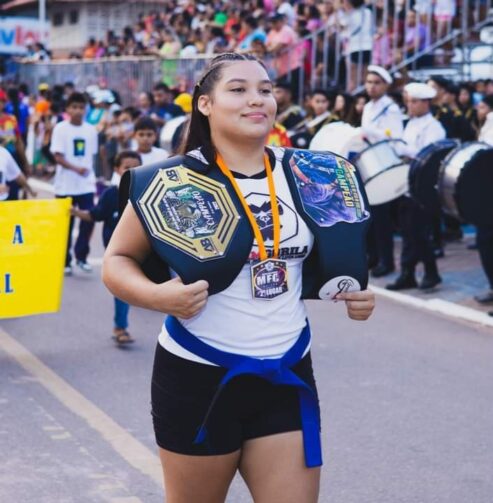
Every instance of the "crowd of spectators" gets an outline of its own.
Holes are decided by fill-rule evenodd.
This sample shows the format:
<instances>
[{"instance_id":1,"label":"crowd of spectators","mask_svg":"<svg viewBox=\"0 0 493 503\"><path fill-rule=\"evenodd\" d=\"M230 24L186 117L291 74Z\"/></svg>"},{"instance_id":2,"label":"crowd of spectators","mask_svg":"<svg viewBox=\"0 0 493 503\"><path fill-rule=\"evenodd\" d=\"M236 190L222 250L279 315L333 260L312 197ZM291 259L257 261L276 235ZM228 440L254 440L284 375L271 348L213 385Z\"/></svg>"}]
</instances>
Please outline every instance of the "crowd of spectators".
<instances>
[{"instance_id":1,"label":"crowd of spectators","mask_svg":"<svg viewBox=\"0 0 493 503\"><path fill-rule=\"evenodd\" d=\"M9 150L26 173L33 171L40 175L50 176L54 172L55 161L50 152L51 133L55 125L65 118L65 102L74 91L83 91L87 99L85 121L96 127L99 137L99 151L97 173L101 178L110 178L112 161L119 152L135 147L134 131L136 122L145 116L154 122L158 134L156 144L173 154L177 151L181 133L191 109L191 95L172 89L162 82L156 83L153 88L140 93L136 102L128 106L122 105L118 92L105 87L104 82L97 86L90 86L84 90L77 90L72 82L51 87L44 83L39 85L37 92L31 93L25 84L0 90L0 144ZM307 128L298 126L314 123L307 131L311 137L323 126L331 122L343 121L354 127L360 126L363 107L369 99L364 92L353 96L341 88L316 89L305 95L302 107L294 101L292 89L286 83L280 82L274 86L274 93L278 106L278 117L268 142L274 145L290 145L299 130L306 132ZM477 139L481 129L487 121L487 114L493 110L486 110L483 97L493 95L493 80L481 80L471 83L454 84L441 78L435 78L439 91L435 100L436 114L451 136L467 141ZM395 101L403 107L401 94L397 88L392 94Z\"/></svg>"},{"instance_id":2,"label":"crowd of spectators","mask_svg":"<svg viewBox=\"0 0 493 503\"><path fill-rule=\"evenodd\" d=\"M290 70L297 70L303 65L305 76L326 71L339 82L347 81L349 92L361 82L370 61L387 68L429 47L437 37L442 36L458 21L456 0L439 0L427 2L423 0L320 0L246 0L219 0L201 3L194 0L170 0L164 3L161 10L139 15L134 26L126 26L120 34L111 29L101 38L90 38L80 52L72 52L71 57L92 60L125 56L153 56L168 60L172 71L173 60L230 51L251 52L259 57L272 59L276 76L281 76ZM48 60L49 55L45 48L38 45L29 47L27 61ZM433 63L429 55L417 59L417 66ZM309 38L321 28L327 28L314 38Z\"/></svg>"}]
</instances>

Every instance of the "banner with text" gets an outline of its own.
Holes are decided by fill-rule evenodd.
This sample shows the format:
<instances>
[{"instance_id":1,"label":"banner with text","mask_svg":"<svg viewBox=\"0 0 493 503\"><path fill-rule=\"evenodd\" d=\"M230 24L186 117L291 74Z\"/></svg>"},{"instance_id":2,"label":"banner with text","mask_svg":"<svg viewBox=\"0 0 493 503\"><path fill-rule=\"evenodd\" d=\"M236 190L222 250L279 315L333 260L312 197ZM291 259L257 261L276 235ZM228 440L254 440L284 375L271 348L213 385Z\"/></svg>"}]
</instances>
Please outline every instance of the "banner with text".
<instances>
[{"instance_id":1,"label":"banner with text","mask_svg":"<svg viewBox=\"0 0 493 503\"><path fill-rule=\"evenodd\" d=\"M0 53L7 54L25 54L27 51L26 44L47 40L47 32L43 38L42 29L42 24L37 18L21 17L0 17Z\"/></svg>"},{"instance_id":2,"label":"banner with text","mask_svg":"<svg viewBox=\"0 0 493 503\"><path fill-rule=\"evenodd\" d=\"M0 319L55 312L60 308L70 212L71 198L65 199L21 201L12 201L0 202Z\"/></svg>"}]
</instances>

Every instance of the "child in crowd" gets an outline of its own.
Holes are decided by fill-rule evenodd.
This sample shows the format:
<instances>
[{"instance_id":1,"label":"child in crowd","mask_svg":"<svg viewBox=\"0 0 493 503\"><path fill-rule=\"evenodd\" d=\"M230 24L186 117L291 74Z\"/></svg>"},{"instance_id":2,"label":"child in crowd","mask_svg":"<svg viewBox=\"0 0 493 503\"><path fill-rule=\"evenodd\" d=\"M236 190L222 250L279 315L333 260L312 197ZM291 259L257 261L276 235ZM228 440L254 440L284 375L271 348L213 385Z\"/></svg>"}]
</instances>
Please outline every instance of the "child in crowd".
<instances>
[{"instance_id":1,"label":"child in crowd","mask_svg":"<svg viewBox=\"0 0 493 503\"><path fill-rule=\"evenodd\" d=\"M118 192L118 187L121 177L126 170L136 167L142 164L142 160L138 153L131 151L122 151L115 157L114 164L114 174L112 179L113 185L104 191L97 205L93 208L89 210L81 210L74 207L71 211L72 216L77 217L84 221L89 222L103 221L103 230L102 234L104 247L107 246L119 219ZM128 326L128 319L129 305L114 296L114 307L115 305L113 337L119 345L135 342L127 330Z\"/></svg>"},{"instance_id":2,"label":"child in crowd","mask_svg":"<svg viewBox=\"0 0 493 503\"><path fill-rule=\"evenodd\" d=\"M6 200L9 195L9 187L8 183L15 181L19 187L21 187L33 197L36 197L36 193L29 185L25 176L22 172L14 159L7 149L0 145L0 202Z\"/></svg>"},{"instance_id":3,"label":"child in crowd","mask_svg":"<svg viewBox=\"0 0 493 503\"><path fill-rule=\"evenodd\" d=\"M144 165L164 160L170 156L167 150L153 146L155 145L157 137L157 128L154 120L148 117L141 117L136 122L134 128L134 139L137 145L136 151L140 156L142 160L142 164Z\"/></svg>"},{"instance_id":4,"label":"child in crowd","mask_svg":"<svg viewBox=\"0 0 493 503\"><path fill-rule=\"evenodd\" d=\"M55 197L60 198L71 197L75 206L82 210L90 210L94 205L94 196L96 189L96 179L94 169L98 152L98 134L96 128L83 120L86 110L86 99L83 94L75 92L69 96L66 105L68 119L56 124L53 130L51 141L50 150L57 164L54 181ZM77 266L83 271L88 273L92 271L92 267L87 261L90 249L89 244L94 224L82 221L79 227L79 233L74 248ZM71 218L69 229L65 269L65 275L72 275L72 257L70 252L72 245L72 230L75 219Z\"/></svg>"}]
</instances>

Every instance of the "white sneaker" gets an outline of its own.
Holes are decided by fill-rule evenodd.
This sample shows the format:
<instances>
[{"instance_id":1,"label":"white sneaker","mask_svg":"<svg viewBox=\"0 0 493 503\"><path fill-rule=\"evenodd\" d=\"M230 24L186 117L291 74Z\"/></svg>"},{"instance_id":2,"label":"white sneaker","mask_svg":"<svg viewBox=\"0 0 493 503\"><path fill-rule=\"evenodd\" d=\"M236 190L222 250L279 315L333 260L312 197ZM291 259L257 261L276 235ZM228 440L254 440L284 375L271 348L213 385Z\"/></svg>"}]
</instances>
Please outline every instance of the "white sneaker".
<instances>
[{"instance_id":1,"label":"white sneaker","mask_svg":"<svg viewBox=\"0 0 493 503\"><path fill-rule=\"evenodd\" d=\"M72 267L73 266L65 266L64 271L64 275L67 276L71 276L73 272Z\"/></svg>"},{"instance_id":2,"label":"white sneaker","mask_svg":"<svg viewBox=\"0 0 493 503\"><path fill-rule=\"evenodd\" d=\"M77 266L83 271L87 273L89 273L93 271L93 269L91 265L86 262L80 261L81 260L77 261Z\"/></svg>"}]
</instances>

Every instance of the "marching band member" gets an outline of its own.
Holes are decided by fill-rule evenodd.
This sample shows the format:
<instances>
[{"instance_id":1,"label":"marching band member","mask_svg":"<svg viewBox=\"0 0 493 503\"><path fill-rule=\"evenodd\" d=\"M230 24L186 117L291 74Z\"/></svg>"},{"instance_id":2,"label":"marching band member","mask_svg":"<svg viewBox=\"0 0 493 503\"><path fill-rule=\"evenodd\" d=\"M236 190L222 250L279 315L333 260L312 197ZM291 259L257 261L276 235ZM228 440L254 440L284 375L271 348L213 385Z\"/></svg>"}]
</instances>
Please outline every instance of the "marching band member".
<instances>
[{"instance_id":1,"label":"marching band member","mask_svg":"<svg viewBox=\"0 0 493 503\"><path fill-rule=\"evenodd\" d=\"M401 254L401 273L394 283L389 284L386 288L390 290L400 290L418 287L415 277L415 267L420 262L424 263L425 274L418 288L425 290L433 288L441 282L431 241L431 233L432 221L417 204L409 197L404 197L401 202L400 216L403 238ZM446 137L446 133L440 122L430 114L431 101L436 94L435 90L427 84L419 83L412 83L405 86L404 91L407 108L410 119L404 130L403 139L407 144L401 148L403 155L413 158L425 147Z\"/></svg>"},{"instance_id":2,"label":"marching band member","mask_svg":"<svg viewBox=\"0 0 493 503\"><path fill-rule=\"evenodd\" d=\"M362 135L371 143L387 139L401 139L403 131L403 116L398 106L387 94L389 86L394 80L385 68L375 65L370 65L366 76L365 87L370 100L364 107L362 119ZM391 210L392 202L379 205L372 206L373 223L370 230L369 245L370 264L376 263L371 272L373 277L382 277L394 271L393 242L393 228L391 216Z\"/></svg>"},{"instance_id":3,"label":"marching band member","mask_svg":"<svg viewBox=\"0 0 493 503\"><path fill-rule=\"evenodd\" d=\"M305 116L305 113L301 107L293 103L293 92L290 84L283 81L277 81L274 87L274 95L277 106L277 116L276 121L289 130L293 128L303 120Z\"/></svg>"},{"instance_id":4,"label":"marching band member","mask_svg":"<svg viewBox=\"0 0 493 503\"><path fill-rule=\"evenodd\" d=\"M364 107L362 119L362 132L367 139L372 143L382 140L391 138L396 139L401 139L403 132L403 115L397 104L387 94L388 89L393 81L391 74L384 68L376 65L369 65L365 84L365 88L370 100Z\"/></svg>"},{"instance_id":5,"label":"marching band member","mask_svg":"<svg viewBox=\"0 0 493 503\"><path fill-rule=\"evenodd\" d=\"M330 109L332 104L327 92L322 89L316 89L310 94L309 105L311 111L304 122L307 128L308 133L313 137L323 126L334 121Z\"/></svg>"},{"instance_id":6,"label":"marching band member","mask_svg":"<svg viewBox=\"0 0 493 503\"><path fill-rule=\"evenodd\" d=\"M337 120L329 109L331 104L328 93L322 89L315 89L311 94L308 100L308 107L309 111L306 117L290 131L288 132L292 145L298 148L307 148L312 139L322 127Z\"/></svg>"},{"instance_id":7,"label":"marching band member","mask_svg":"<svg viewBox=\"0 0 493 503\"><path fill-rule=\"evenodd\" d=\"M332 269L337 283L335 298L345 299L351 319L366 320L372 312L375 296L366 290L338 294L350 284L340 282L337 267L366 286L365 235L369 214L353 168L346 160L327 153L264 147L265 139L275 120L276 106L271 83L264 65L250 55L227 53L215 57L195 88L190 126L181 156L135 170L123 178L120 187L129 189L130 199L104 257L103 279L112 292L125 301L168 314L157 344L152 383L152 410L155 432L163 468L167 501L224 501L233 476L239 469L255 501L312 502L318 501L321 457L319 412L309 350L310 337L302 295L327 295L324 275ZM150 256L158 261L144 273L143 268Z\"/></svg>"}]
</instances>

